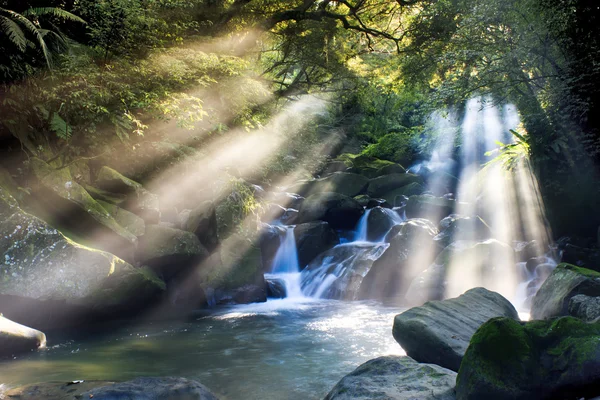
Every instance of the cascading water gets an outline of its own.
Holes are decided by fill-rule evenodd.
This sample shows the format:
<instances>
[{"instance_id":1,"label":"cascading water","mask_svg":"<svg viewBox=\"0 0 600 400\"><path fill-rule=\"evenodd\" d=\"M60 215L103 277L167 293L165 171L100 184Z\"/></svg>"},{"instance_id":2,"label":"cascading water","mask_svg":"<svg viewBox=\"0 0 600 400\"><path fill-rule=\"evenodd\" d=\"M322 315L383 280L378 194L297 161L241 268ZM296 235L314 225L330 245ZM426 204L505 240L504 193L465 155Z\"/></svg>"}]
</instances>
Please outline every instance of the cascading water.
<instances>
[{"instance_id":1,"label":"cascading water","mask_svg":"<svg viewBox=\"0 0 600 400\"><path fill-rule=\"evenodd\" d=\"M275 255L272 266L272 273L266 276L267 279L279 279L284 282L286 290L286 297L293 298L303 297L300 285L300 269L298 260L298 256L294 231L295 226L286 226L280 245Z\"/></svg>"}]
</instances>

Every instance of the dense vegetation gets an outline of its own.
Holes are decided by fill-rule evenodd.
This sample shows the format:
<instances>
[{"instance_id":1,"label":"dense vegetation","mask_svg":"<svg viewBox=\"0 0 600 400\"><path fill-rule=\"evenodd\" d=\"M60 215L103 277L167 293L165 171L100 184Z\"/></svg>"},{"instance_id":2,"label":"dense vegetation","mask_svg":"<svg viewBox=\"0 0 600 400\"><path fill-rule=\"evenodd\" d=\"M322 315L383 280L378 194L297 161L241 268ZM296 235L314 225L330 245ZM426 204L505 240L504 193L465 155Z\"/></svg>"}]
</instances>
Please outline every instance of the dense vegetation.
<instances>
[{"instance_id":1,"label":"dense vegetation","mask_svg":"<svg viewBox=\"0 0 600 400\"><path fill-rule=\"evenodd\" d=\"M333 128L342 130L348 138L345 149L407 164L427 155L431 139L425 126L426 116L434 109L453 107L460 109L472 95L489 95L494 103L514 102L522 116L524 147L539 178L556 234L590 234L599 225L597 208L600 198L595 167L600 160L598 81L600 66L598 8L589 0L468 1L464 0L331 1L211 0L1 0L0 5L0 78L2 163L17 176L27 170L27 157L38 156L62 168L81 160L105 160L116 149L135 159L143 158L143 145L160 141L200 149L214 138L249 132L267 123L286 102L305 94L327 95L332 112L327 119L306 127L307 132L295 138L259 175L264 179L294 170L293 159L301 158ZM171 121L184 133L167 138L161 125Z\"/></svg>"}]
</instances>

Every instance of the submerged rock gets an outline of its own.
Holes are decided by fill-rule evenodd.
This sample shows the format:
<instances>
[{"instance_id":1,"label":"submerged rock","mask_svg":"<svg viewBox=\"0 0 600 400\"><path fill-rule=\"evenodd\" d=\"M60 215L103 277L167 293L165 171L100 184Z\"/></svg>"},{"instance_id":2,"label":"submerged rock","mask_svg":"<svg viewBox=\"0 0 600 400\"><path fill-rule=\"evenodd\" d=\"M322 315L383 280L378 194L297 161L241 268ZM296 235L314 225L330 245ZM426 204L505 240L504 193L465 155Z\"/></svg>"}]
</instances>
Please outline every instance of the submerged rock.
<instances>
[{"instance_id":1,"label":"submerged rock","mask_svg":"<svg viewBox=\"0 0 600 400\"><path fill-rule=\"evenodd\" d=\"M328 222L333 229L345 229L350 230L354 228L364 212L363 207L355 200L350 197L337 193L328 192L313 195L305 199L300 208L298 218L298 223L304 223L319 220Z\"/></svg>"},{"instance_id":2,"label":"submerged rock","mask_svg":"<svg viewBox=\"0 0 600 400\"><path fill-rule=\"evenodd\" d=\"M339 243L339 238L336 232L330 226L327 222L321 221L299 224L294 228L294 232L298 256L298 262L301 269L309 264L312 260L320 254L330 249Z\"/></svg>"},{"instance_id":3,"label":"submerged rock","mask_svg":"<svg viewBox=\"0 0 600 400\"><path fill-rule=\"evenodd\" d=\"M440 301L427 302L422 306L412 308L403 313L396 316L394 320L393 331L394 338L399 343L409 356L420 362L436 364L454 371L458 371L463 357L473 335L482 324L494 317L507 317L518 320L518 313L509 301L499 294L483 288L476 288L468 291L457 298Z\"/></svg>"},{"instance_id":4,"label":"submerged rock","mask_svg":"<svg viewBox=\"0 0 600 400\"><path fill-rule=\"evenodd\" d=\"M324 399L327 400L370 400L374 399L399 400L456 400L454 389L456 373L436 365L419 363L409 357L391 356L386 356L370 360L360 366L340 380Z\"/></svg>"},{"instance_id":5,"label":"submerged rock","mask_svg":"<svg viewBox=\"0 0 600 400\"><path fill-rule=\"evenodd\" d=\"M591 398L600 395L600 323L588 324L573 317L563 317L558 319L543 321L518 322L509 318L494 318L482 325L473 336L462 362L456 381L457 399L462 400L496 399L501 400L557 399L572 399Z\"/></svg>"},{"instance_id":6,"label":"submerged rock","mask_svg":"<svg viewBox=\"0 0 600 400\"><path fill-rule=\"evenodd\" d=\"M531 317L534 319L547 319L559 316L564 316L569 314L569 302L575 295L600 296L600 272L594 271L568 264L563 263L558 265L542 285L535 296L533 300L531 311Z\"/></svg>"},{"instance_id":7,"label":"submerged rock","mask_svg":"<svg viewBox=\"0 0 600 400\"><path fill-rule=\"evenodd\" d=\"M130 381L99 387L80 394L82 399L106 400L137 399L144 400L159 400L163 399L176 400L219 400L207 387L193 380L183 378L169 377L153 377L151 378L138 378Z\"/></svg>"},{"instance_id":8,"label":"submerged rock","mask_svg":"<svg viewBox=\"0 0 600 400\"><path fill-rule=\"evenodd\" d=\"M5 317L0 312L0 356L12 356L24 352L45 348L46 344L46 335L42 332L14 322Z\"/></svg>"}]
</instances>

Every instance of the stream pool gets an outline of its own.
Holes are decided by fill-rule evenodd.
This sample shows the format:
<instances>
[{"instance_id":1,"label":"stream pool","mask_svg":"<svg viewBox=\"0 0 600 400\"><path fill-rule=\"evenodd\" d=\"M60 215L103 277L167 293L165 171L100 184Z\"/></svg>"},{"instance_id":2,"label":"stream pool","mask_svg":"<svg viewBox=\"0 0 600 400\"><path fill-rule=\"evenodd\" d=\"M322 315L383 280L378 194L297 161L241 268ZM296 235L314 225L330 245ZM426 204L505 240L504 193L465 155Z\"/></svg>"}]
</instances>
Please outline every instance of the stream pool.
<instances>
[{"instance_id":1,"label":"stream pool","mask_svg":"<svg viewBox=\"0 0 600 400\"><path fill-rule=\"evenodd\" d=\"M48 381L97 380L128 380L140 376L181 376L197 380L207 386L216 394L226 400L281 399L321 399L345 375L367 360L384 355L400 355L405 353L392 337L393 318L402 309L386 307L374 302L350 302L304 299L283 299L254 304L221 308L210 315L183 322L161 322L128 327L107 334L91 336L85 340L64 338L55 341L50 334L47 350L0 362L0 383L8 387Z\"/></svg>"}]
</instances>

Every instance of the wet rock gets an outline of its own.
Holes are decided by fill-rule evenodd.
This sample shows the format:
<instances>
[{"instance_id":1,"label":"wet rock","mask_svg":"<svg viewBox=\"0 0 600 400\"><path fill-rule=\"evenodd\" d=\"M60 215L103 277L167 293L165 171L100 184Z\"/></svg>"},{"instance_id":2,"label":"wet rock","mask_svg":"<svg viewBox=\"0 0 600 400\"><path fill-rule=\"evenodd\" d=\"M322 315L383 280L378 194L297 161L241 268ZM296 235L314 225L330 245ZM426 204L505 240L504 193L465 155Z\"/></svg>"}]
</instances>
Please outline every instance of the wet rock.
<instances>
[{"instance_id":1,"label":"wet rock","mask_svg":"<svg viewBox=\"0 0 600 400\"><path fill-rule=\"evenodd\" d=\"M471 217L465 216L461 216L457 214L452 214L440 220L440 232L434 239L443 247L448 246L452 241L459 240L484 240L491 237L492 233L488 225L478 216Z\"/></svg>"},{"instance_id":2,"label":"wet rock","mask_svg":"<svg viewBox=\"0 0 600 400\"><path fill-rule=\"evenodd\" d=\"M385 199L371 198L370 196L363 194L364 195L355 196L354 198L361 206L367 208L365 209L370 209L375 207L392 208L392 207Z\"/></svg>"},{"instance_id":3,"label":"wet rock","mask_svg":"<svg viewBox=\"0 0 600 400\"><path fill-rule=\"evenodd\" d=\"M370 210L367 219L367 241L377 241L382 239L394 225L399 224L401 220L399 215L393 210L380 207L375 207Z\"/></svg>"},{"instance_id":4,"label":"wet rock","mask_svg":"<svg viewBox=\"0 0 600 400\"><path fill-rule=\"evenodd\" d=\"M263 224L260 239L261 256L263 269L266 272L270 272L275 257L281 243L282 238L285 233L285 229L281 226L273 225Z\"/></svg>"},{"instance_id":5,"label":"wet rock","mask_svg":"<svg viewBox=\"0 0 600 400\"><path fill-rule=\"evenodd\" d=\"M69 400L82 399L81 394L94 388L114 384L114 382L102 381L73 381L71 382L54 382L38 383L11 389L2 394L8 399L31 400L41 400L56 399Z\"/></svg>"},{"instance_id":6,"label":"wet rock","mask_svg":"<svg viewBox=\"0 0 600 400\"><path fill-rule=\"evenodd\" d=\"M527 261L532 258L538 257L543 255L544 251L540 245L534 240L527 242L517 242L515 246L515 255L518 261Z\"/></svg>"},{"instance_id":7,"label":"wet rock","mask_svg":"<svg viewBox=\"0 0 600 400\"><path fill-rule=\"evenodd\" d=\"M22 211L12 197L6 196L0 187L0 251L4 256L4 262L0 266L0 273L3 278L0 282L0 296L13 296L21 299L21 303L31 300L38 301L37 306L29 308L3 298L0 311L11 318L35 326L43 327L53 323L52 314L42 307L47 298L61 304L64 309L71 305L108 314L120 312L134 312L158 299L164 291L164 283L149 271L133 267L114 255L75 243L41 220ZM67 319L63 324L68 325L71 321Z\"/></svg>"},{"instance_id":8,"label":"wet rock","mask_svg":"<svg viewBox=\"0 0 600 400\"><path fill-rule=\"evenodd\" d=\"M394 174L402 174L406 173L406 172L405 168L398 164L390 164L382 167L377 170L377 176L380 176Z\"/></svg>"},{"instance_id":9,"label":"wet rock","mask_svg":"<svg viewBox=\"0 0 600 400\"><path fill-rule=\"evenodd\" d=\"M573 399L590 398L600 395L600 323L588 324L571 316L545 321L518 322L509 318L493 318L480 327L473 337L464 357L456 381L457 398L463 400L495 399L502 400L557 399Z\"/></svg>"},{"instance_id":10,"label":"wet rock","mask_svg":"<svg viewBox=\"0 0 600 400\"><path fill-rule=\"evenodd\" d=\"M370 180L367 189L367 194L372 197L384 197L384 195L396 189L404 187L412 183L422 183L422 178L416 175L408 173L396 173L394 174L384 175Z\"/></svg>"},{"instance_id":11,"label":"wet rock","mask_svg":"<svg viewBox=\"0 0 600 400\"><path fill-rule=\"evenodd\" d=\"M587 322L595 322L600 320L600 297L594 297L583 295L576 295L570 299L568 307L568 311L571 316L581 319Z\"/></svg>"},{"instance_id":12,"label":"wet rock","mask_svg":"<svg viewBox=\"0 0 600 400\"><path fill-rule=\"evenodd\" d=\"M389 247L381 257L375 261L371 269L364 279L360 289L360 299L375 299L401 305L405 293L412 280L422 271L423 265L430 265L440 251L433 239L438 232L436 227L429 221L424 219L411 219L394 226L386 236L385 241L390 243Z\"/></svg>"},{"instance_id":13,"label":"wet rock","mask_svg":"<svg viewBox=\"0 0 600 400\"><path fill-rule=\"evenodd\" d=\"M247 304L267 301L267 289L266 284L260 285L249 284L235 289L225 290L219 289L215 291L215 296L217 299L217 304L221 305L240 304Z\"/></svg>"},{"instance_id":14,"label":"wet rock","mask_svg":"<svg viewBox=\"0 0 600 400\"><path fill-rule=\"evenodd\" d=\"M300 182L288 188L288 191L300 194L304 196L308 196L319 193L329 192L333 192L352 197L362 193L369 182L367 178L361 175L347 172L336 172L325 178L309 181Z\"/></svg>"},{"instance_id":15,"label":"wet rock","mask_svg":"<svg viewBox=\"0 0 600 400\"><path fill-rule=\"evenodd\" d=\"M559 316L569 315L569 302L574 296L582 294L589 296L600 296L600 273L598 272L568 264L563 263L558 265L542 285L534 297L531 312L532 319L547 319Z\"/></svg>"},{"instance_id":16,"label":"wet rock","mask_svg":"<svg viewBox=\"0 0 600 400\"><path fill-rule=\"evenodd\" d=\"M337 234L327 222L318 221L297 225L294 229L299 264L301 269L307 265L320 254L328 250L337 245L340 241Z\"/></svg>"},{"instance_id":17,"label":"wet rock","mask_svg":"<svg viewBox=\"0 0 600 400\"><path fill-rule=\"evenodd\" d=\"M413 280L406 294L406 301L410 304L417 305L429 300L440 300L449 296L455 296L463 292L473 285L481 286L501 292L506 287L506 283L515 275L507 269L516 268L513 249L509 246L492 238L482 242L460 241L454 242L439 253L433 263ZM465 276L472 278L468 283L461 277Z\"/></svg>"},{"instance_id":18,"label":"wet rock","mask_svg":"<svg viewBox=\"0 0 600 400\"><path fill-rule=\"evenodd\" d=\"M287 295L287 291L285 281L281 279L277 278L269 277L270 278L265 278L267 286L267 298L285 298Z\"/></svg>"},{"instance_id":19,"label":"wet rock","mask_svg":"<svg viewBox=\"0 0 600 400\"><path fill-rule=\"evenodd\" d=\"M422 306L412 308L403 313L396 316L394 320L393 333L394 337L410 357L420 362L436 364L454 371L458 371L472 336L482 324L494 317L506 317L518 320L518 313L509 301L499 294L483 288L476 288L468 291L456 298L440 301L427 302Z\"/></svg>"},{"instance_id":20,"label":"wet rock","mask_svg":"<svg viewBox=\"0 0 600 400\"><path fill-rule=\"evenodd\" d=\"M180 272L198 263L209 256L208 252L202 245L199 240L193 233L158 225L147 225L145 234L139 239L139 243L136 255L137 260L144 265L148 265L164 279L168 280Z\"/></svg>"},{"instance_id":21,"label":"wet rock","mask_svg":"<svg viewBox=\"0 0 600 400\"><path fill-rule=\"evenodd\" d=\"M426 195L422 195L418 196L410 196L406 206L406 214L408 218L425 218L430 220L435 223L439 221L452 213L455 207L455 201L443 198Z\"/></svg>"},{"instance_id":22,"label":"wet rock","mask_svg":"<svg viewBox=\"0 0 600 400\"><path fill-rule=\"evenodd\" d=\"M0 312L0 357L5 356L13 356L25 352L45 348L46 344L46 335L42 332L14 322L5 317Z\"/></svg>"},{"instance_id":23,"label":"wet rock","mask_svg":"<svg viewBox=\"0 0 600 400\"><path fill-rule=\"evenodd\" d=\"M364 212L363 207L352 198L336 193L322 193L313 195L305 199L299 211L298 219L298 223L304 223L319 220L328 222L333 229L353 229Z\"/></svg>"},{"instance_id":24,"label":"wet rock","mask_svg":"<svg viewBox=\"0 0 600 400\"><path fill-rule=\"evenodd\" d=\"M213 203L209 201L206 201L196 208L179 214L180 229L194 233L204 247L208 252L212 252L218 247L219 243L217 222L216 209Z\"/></svg>"},{"instance_id":25,"label":"wet rock","mask_svg":"<svg viewBox=\"0 0 600 400\"><path fill-rule=\"evenodd\" d=\"M327 163L321 173L322 176L326 176L332 174L336 172L345 172L348 168L348 166L342 161L332 161L328 163Z\"/></svg>"},{"instance_id":26,"label":"wet rock","mask_svg":"<svg viewBox=\"0 0 600 400\"><path fill-rule=\"evenodd\" d=\"M324 400L363 400L380 399L411 400L415 399L424 400L456 400L454 389L456 373L447 369L431 364L420 364L409 357L387 356L367 361L345 377L330 391Z\"/></svg>"},{"instance_id":27,"label":"wet rock","mask_svg":"<svg viewBox=\"0 0 600 400\"><path fill-rule=\"evenodd\" d=\"M213 394L203 385L195 381L183 378L169 377L154 377L150 378L138 378L131 381L113 384L96 388L80 394L82 399L106 400L137 399L152 400L166 399L173 400L217 400L218 398Z\"/></svg>"},{"instance_id":28,"label":"wet rock","mask_svg":"<svg viewBox=\"0 0 600 400\"><path fill-rule=\"evenodd\" d=\"M145 232L145 221L137 215L115 205L111 203L101 200L96 201L109 213L109 215L115 219L115 221L129 232L137 237L142 236Z\"/></svg>"},{"instance_id":29,"label":"wet rock","mask_svg":"<svg viewBox=\"0 0 600 400\"><path fill-rule=\"evenodd\" d=\"M306 267L301 276L301 284L303 293L307 295L321 298L353 300L357 298L359 289L362 281L371 268L374 261L380 257L389 245L385 243L374 244L366 243L345 243L337 246L321 254Z\"/></svg>"},{"instance_id":30,"label":"wet rock","mask_svg":"<svg viewBox=\"0 0 600 400\"><path fill-rule=\"evenodd\" d=\"M233 290L246 285L254 285L261 286L265 291L264 273L260 246L250 243L241 235L234 235L223 242L222 259L222 264L216 272L217 278L209 282L209 286L229 290Z\"/></svg>"}]
</instances>

